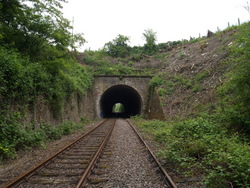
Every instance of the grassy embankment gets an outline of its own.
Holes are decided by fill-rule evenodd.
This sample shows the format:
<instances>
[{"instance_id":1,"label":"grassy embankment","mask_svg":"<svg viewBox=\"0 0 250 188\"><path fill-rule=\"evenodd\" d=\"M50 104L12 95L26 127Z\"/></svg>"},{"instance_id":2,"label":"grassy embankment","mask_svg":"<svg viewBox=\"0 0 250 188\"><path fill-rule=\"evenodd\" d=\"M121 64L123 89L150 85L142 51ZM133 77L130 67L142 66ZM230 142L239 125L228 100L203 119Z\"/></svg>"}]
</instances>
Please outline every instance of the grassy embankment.
<instances>
[{"instance_id":1,"label":"grassy embankment","mask_svg":"<svg viewBox=\"0 0 250 188\"><path fill-rule=\"evenodd\" d=\"M147 121L140 118L134 118L134 123L144 131L153 136L155 140L162 144L165 148L160 151L160 156L164 158L167 162L172 163L175 167L181 171L185 171L188 176L202 176L205 184L209 187L250 187L250 147L249 145L250 139L249 135L250 131L250 55L250 25L247 23L235 28L229 28L237 31L232 37L236 39L222 50L228 50L227 56L220 63L224 70L222 77L223 81L220 85L213 89L214 100L201 105L188 115L184 112L179 111L174 117L169 117L169 121L161 121L155 120L151 121ZM165 73L160 74L152 80L162 99L163 107L168 104L164 104L171 95L179 95L179 91L184 95L186 90L192 90L194 98L196 92L202 92L202 81L203 77L209 77L209 72L196 74L201 76L198 76L181 78L181 75L170 76ZM216 33L217 37L222 33Z\"/></svg>"}]
</instances>

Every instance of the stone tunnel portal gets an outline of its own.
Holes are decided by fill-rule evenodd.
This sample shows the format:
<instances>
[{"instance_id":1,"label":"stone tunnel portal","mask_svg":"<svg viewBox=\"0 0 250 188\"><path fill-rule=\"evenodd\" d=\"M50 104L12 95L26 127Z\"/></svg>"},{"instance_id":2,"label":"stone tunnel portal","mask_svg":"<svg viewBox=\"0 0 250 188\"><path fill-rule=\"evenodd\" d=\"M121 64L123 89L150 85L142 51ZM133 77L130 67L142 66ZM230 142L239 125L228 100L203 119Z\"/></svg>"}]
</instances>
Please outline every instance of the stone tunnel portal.
<instances>
[{"instance_id":1,"label":"stone tunnel portal","mask_svg":"<svg viewBox=\"0 0 250 188\"><path fill-rule=\"evenodd\" d=\"M104 92L101 97L100 101L101 117L104 118L113 118L117 117L124 118L129 118L129 117L141 114L142 108L142 101L141 97L137 91L131 87L126 85L117 85L111 87ZM123 108L123 110L119 113L115 113L113 109L116 104L122 104Z\"/></svg>"}]
</instances>

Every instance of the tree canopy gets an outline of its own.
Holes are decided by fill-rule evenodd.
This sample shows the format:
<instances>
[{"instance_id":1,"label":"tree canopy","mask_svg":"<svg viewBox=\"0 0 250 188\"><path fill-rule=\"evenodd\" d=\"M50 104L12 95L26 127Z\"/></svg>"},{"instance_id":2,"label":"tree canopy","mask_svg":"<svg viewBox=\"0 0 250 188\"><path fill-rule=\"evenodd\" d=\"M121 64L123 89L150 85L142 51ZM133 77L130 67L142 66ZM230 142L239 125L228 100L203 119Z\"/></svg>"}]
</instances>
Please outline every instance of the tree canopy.
<instances>
[{"instance_id":1,"label":"tree canopy","mask_svg":"<svg viewBox=\"0 0 250 188\"><path fill-rule=\"evenodd\" d=\"M66 3L66 0L0 0L0 44L4 45L8 44L10 47L18 49L20 52L30 56L30 57L35 59L44 58L45 52L47 58L53 58L53 56L59 56L63 55L62 51L64 54L68 47L72 47L74 49L77 42L81 44L85 42L84 38L81 35L77 34L73 37L70 31L72 28L70 21L64 18L62 13L60 10L62 7L62 3ZM49 53L52 51L57 53Z\"/></svg>"},{"instance_id":2,"label":"tree canopy","mask_svg":"<svg viewBox=\"0 0 250 188\"><path fill-rule=\"evenodd\" d=\"M156 52L157 50L156 42L157 38L156 35L156 31L155 33L152 29L148 29L144 31L143 36L145 38L146 42L145 46L144 44L145 52L146 53L147 53L151 55L152 54Z\"/></svg>"},{"instance_id":3,"label":"tree canopy","mask_svg":"<svg viewBox=\"0 0 250 188\"><path fill-rule=\"evenodd\" d=\"M121 35L120 34L111 42L106 43L104 47L105 50L110 56L115 57L124 57L129 54L129 45L127 43L129 42L129 38L127 36Z\"/></svg>"}]
</instances>

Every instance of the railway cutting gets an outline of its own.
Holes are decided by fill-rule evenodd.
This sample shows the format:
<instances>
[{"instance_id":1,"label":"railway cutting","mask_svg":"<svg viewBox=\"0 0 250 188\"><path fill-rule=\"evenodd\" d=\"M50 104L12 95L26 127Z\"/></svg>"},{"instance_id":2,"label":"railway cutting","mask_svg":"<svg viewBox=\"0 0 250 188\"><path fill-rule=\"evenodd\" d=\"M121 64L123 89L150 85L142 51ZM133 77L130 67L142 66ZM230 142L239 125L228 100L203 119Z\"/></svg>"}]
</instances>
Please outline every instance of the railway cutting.
<instances>
[{"instance_id":1,"label":"railway cutting","mask_svg":"<svg viewBox=\"0 0 250 188\"><path fill-rule=\"evenodd\" d=\"M25 188L33 187L40 188L51 187L55 188L64 187L73 187L77 188L84 187L162 187L177 187L170 177L157 160L153 153L133 126L127 121L123 119L105 119L88 132L83 135L79 138L32 169L16 178L4 186L4 188L16 187Z\"/></svg>"}]
</instances>

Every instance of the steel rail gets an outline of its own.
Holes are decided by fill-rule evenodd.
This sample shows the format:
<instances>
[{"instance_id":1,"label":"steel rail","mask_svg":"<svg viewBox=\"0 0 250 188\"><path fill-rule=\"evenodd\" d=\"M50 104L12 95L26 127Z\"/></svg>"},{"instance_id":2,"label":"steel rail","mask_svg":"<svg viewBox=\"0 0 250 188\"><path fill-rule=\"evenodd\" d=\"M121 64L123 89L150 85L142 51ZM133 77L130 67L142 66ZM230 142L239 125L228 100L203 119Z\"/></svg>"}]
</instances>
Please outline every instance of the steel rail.
<instances>
[{"instance_id":1,"label":"steel rail","mask_svg":"<svg viewBox=\"0 0 250 188\"><path fill-rule=\"evenodd\" d=\"M66 146L62 149L50 157L39 163L38 165L31 169L25 172L19 176L14 179L10 182L3 186L2 188L9 188L13 186L17 186L16 187L21 184L24 179L26 180L28 178L32 175L32 173L41 168L42 168L42 166L46 164L54 158L56 157L67 149L74 145L78 142L85 137L90 134L102 125L108 119L104 119L93 128L83 135L81 136L73 142Z\"/></svg>"},{"instance_id":2,"label":"steel rail","mask_svg":"<svg viewBox=\"0 0 250 188\"><path fill-rule=\"evenodd\" d=\"M93 169L94 165L99 157L104 148L110 137L116 123L116 121L115 119L107 134L102 142L99 147L99 148L95 154L93 158L89 164L87 168L81 178L78 182L76 187L74 188L77 188L84 187L87 181L87 179L89 175L90 174L92 169Z\"/></svg>"},{"instance_id":3,"label":"steel rail","mask_svg":"<svg viewBox=\"0 0 250 188\"><path fill-rule=\"evenodd\" d=\"M150 148L140 135L139 133L129 121L127 120L128 123L132 128L137 135L141 142L144 144L148 151L151 156L157 164L160 170L165 177L165 178L170 186L173 188L177 188L177 186L170 176L160 163Z\"/></svg>"}]
</instances>

